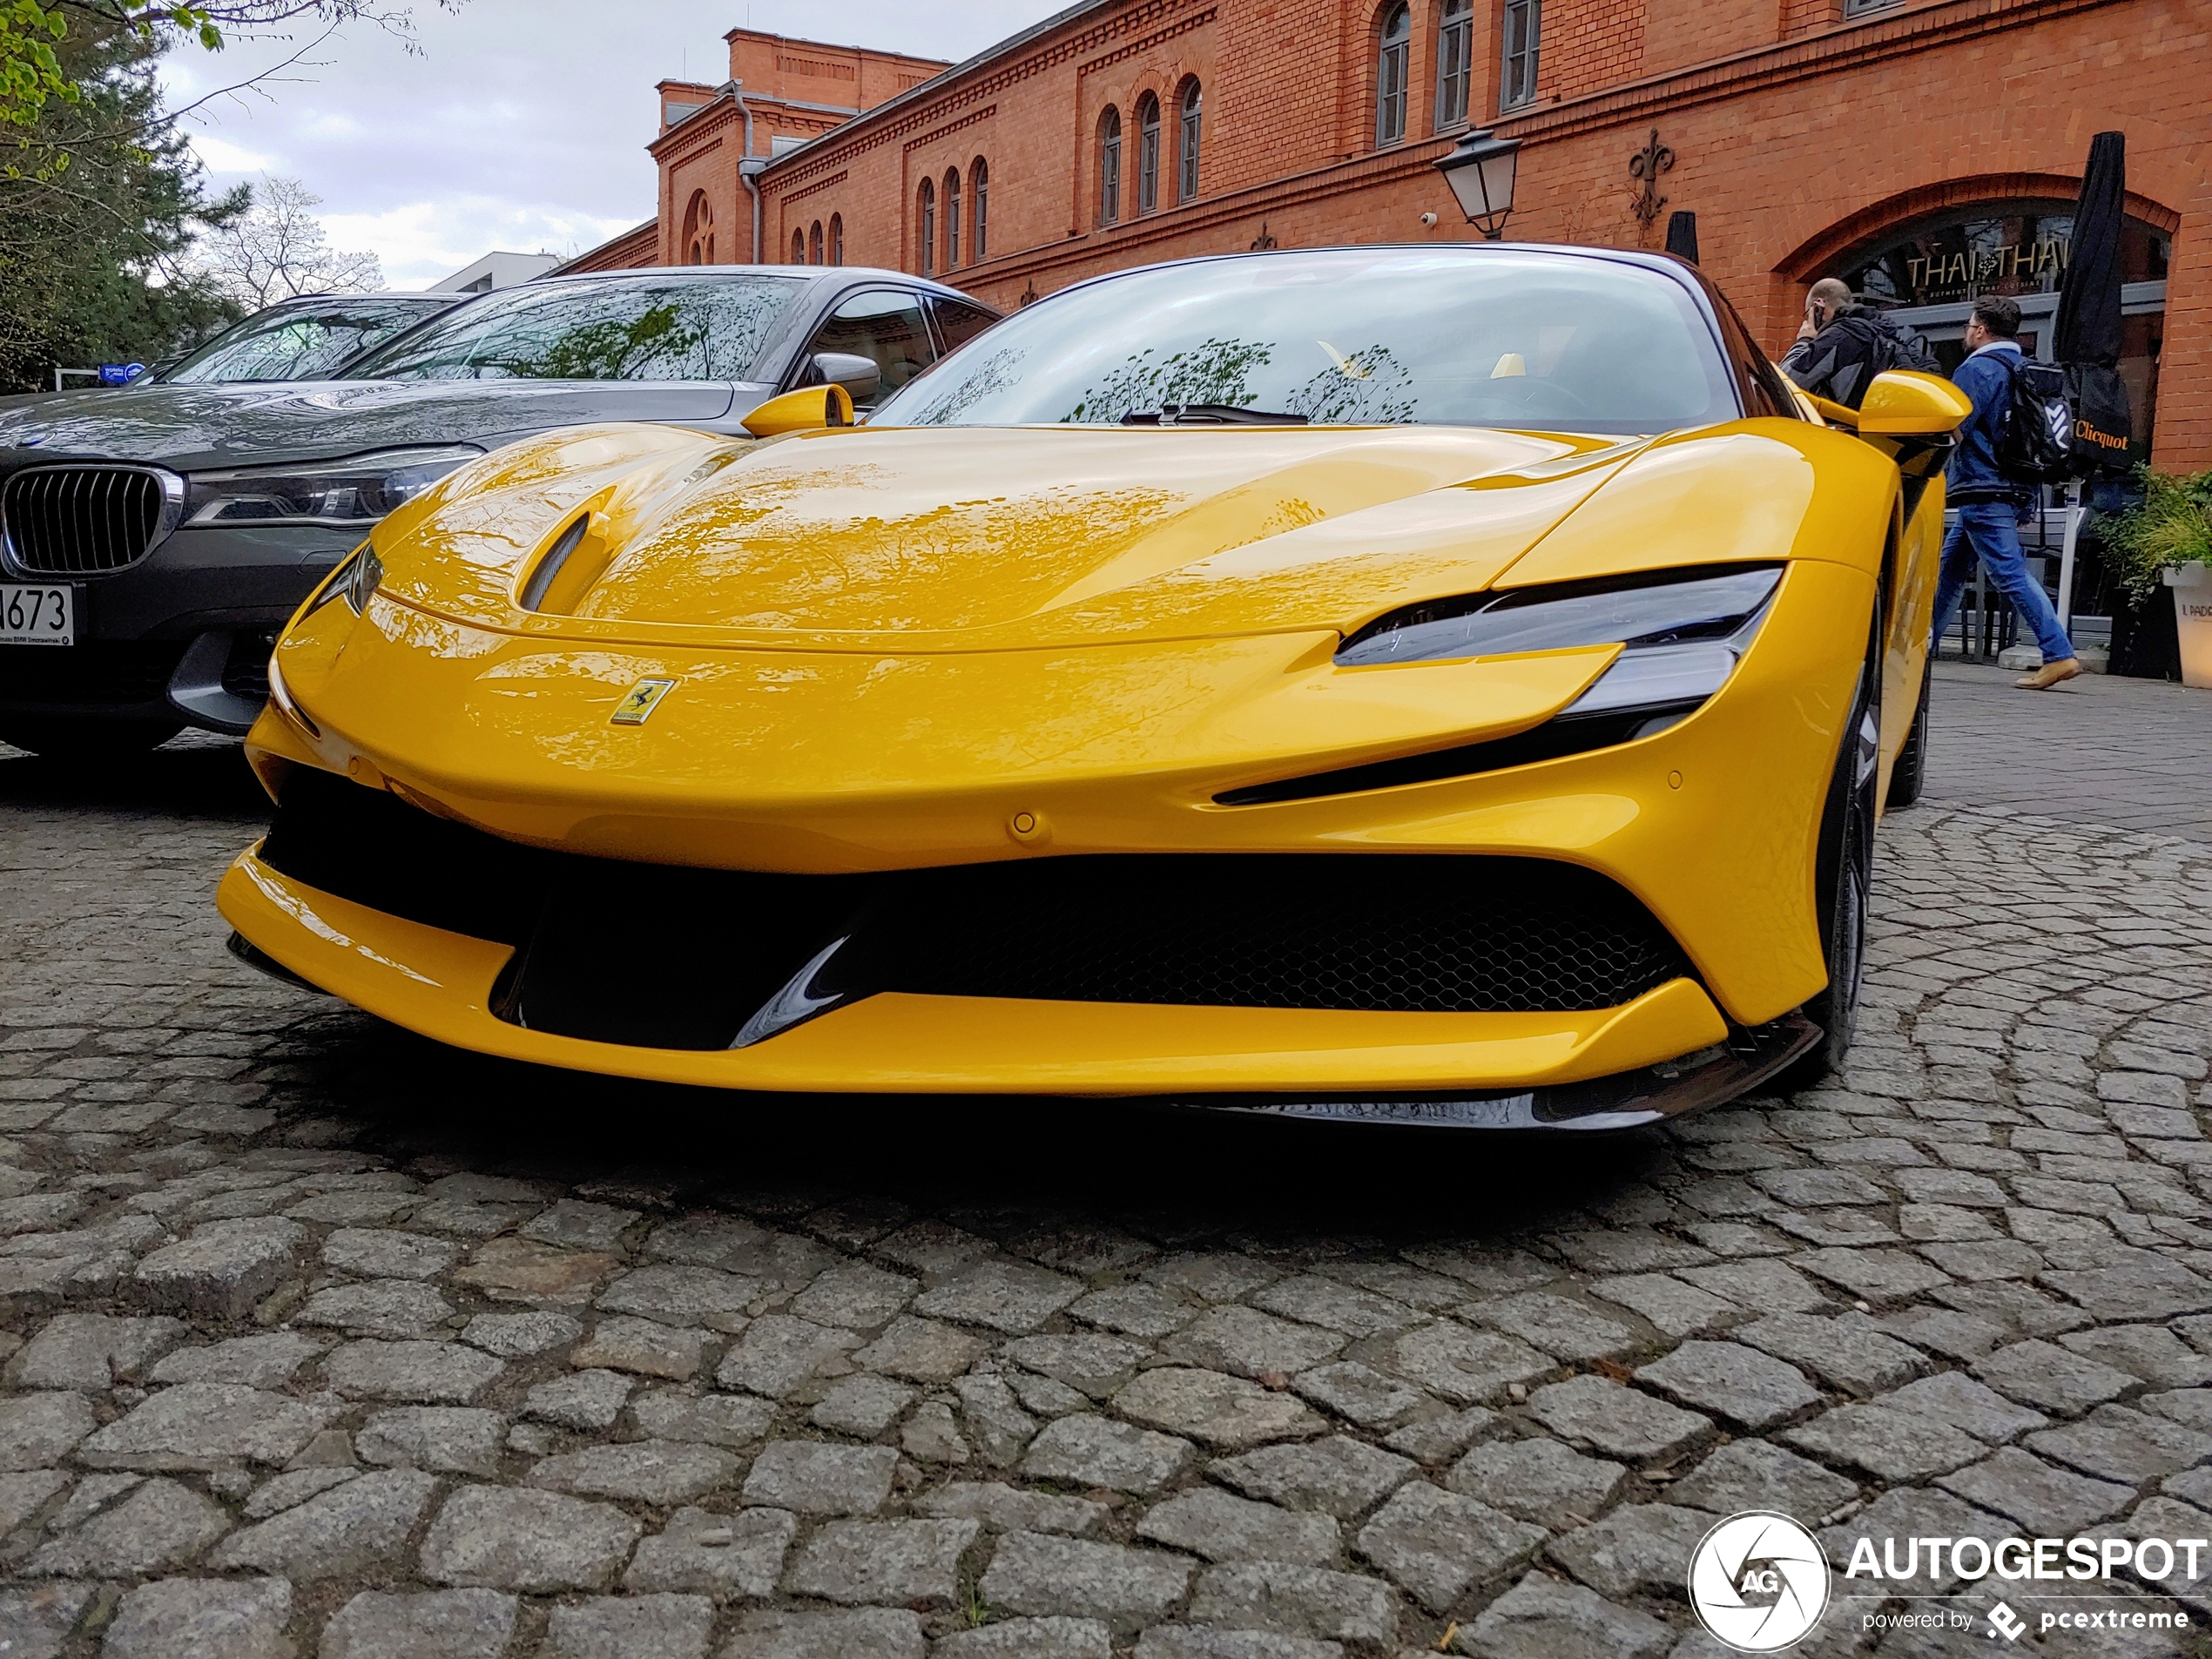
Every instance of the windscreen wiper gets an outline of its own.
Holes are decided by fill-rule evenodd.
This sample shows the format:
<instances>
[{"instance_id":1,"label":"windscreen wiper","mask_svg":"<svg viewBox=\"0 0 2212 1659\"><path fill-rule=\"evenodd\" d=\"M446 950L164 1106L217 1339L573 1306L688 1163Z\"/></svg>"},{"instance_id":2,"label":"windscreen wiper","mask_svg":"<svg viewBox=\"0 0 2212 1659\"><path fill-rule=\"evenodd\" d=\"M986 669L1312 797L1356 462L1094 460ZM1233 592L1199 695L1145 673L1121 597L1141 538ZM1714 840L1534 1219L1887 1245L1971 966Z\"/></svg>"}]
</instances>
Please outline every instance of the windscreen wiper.
<instances>
[{"instance_id":1,"label":"windscreen wiper","mask_svg":"<svg viewBox=\"0 0 2212 1659\"><path fill-rule=\"evenodd\" d=\"M1231 425L1308 425L1309 418L1302 414L1262 410L1217 403L1166 404L1157 410L1132 410L1121 416L1121 424L1130 426Z\"/></svg>"}]
</instances>

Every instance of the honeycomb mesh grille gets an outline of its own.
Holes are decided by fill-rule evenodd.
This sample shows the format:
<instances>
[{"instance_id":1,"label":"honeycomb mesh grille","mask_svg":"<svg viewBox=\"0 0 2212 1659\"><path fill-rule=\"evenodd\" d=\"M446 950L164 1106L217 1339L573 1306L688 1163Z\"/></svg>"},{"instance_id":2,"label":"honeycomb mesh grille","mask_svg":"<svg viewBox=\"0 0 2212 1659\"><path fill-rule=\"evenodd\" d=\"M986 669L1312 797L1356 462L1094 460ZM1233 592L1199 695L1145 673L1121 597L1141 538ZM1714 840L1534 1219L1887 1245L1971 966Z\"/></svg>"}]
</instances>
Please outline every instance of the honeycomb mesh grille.
<instances>
[{"instance_id":1,"label":"honeycomb mesh grille","mask_svg":"<svg viewBox=\"0 0 2212 1659\"><path fill-rule=\"evenodd\" d=\"M59 576L102 574L124 569L148 554L159 526L165 501L161 478L148 470L120 466L35 467L9 479L0 507L14 561L24 572Z\"/></svg>"},{"instance_id":2,"label":"honeycomb mesh grille","mask_svg":"<svg viewBox=\"0 0 2212 1659\"><path fill-rule=\"evenodd\" d=\"M884 988L967 995L1225 1006L1446 1012L1561 1011L1615 1007L1689 970L1677 945L1639 903L1605 877L1551 861L1442 856L1164 854L1066 858L931 873L914 882L907 902L854 935L860 959L850 971Z\"/></svg>"}]
</instances>

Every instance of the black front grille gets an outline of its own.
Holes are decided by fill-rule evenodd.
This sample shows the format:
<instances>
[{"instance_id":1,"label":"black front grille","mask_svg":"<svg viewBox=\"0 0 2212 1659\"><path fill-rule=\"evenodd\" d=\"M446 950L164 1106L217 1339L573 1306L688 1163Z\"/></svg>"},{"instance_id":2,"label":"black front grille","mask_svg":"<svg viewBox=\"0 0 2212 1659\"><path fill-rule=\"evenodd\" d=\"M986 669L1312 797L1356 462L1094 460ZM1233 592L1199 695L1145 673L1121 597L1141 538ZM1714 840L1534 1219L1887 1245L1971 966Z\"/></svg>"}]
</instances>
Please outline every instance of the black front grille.
<instances>
[{"instance_id":1,"label":"black front grille","mask_svg":"<svg viewBox=\"0 0 2212 1659\"><path fill-rule=\"evenodd\" d=\"M12 475L0 496L0 510L15 563L24 571L46 575L90 575L116 571L136 563L149 552L160 525L165 497L160 475L144 469L107 465L34 467Z\"/></svg>"},{"instance_id":2,"label":"black front grille","mask_svg":"<svg viewBox=\"0 0 2212 1659\"><path fill-rule=\"evenodd\" d=\"M160 701L188 644L182 640L121 641L84 640L71 648L0 645L0 703L13 706L122 707Z\"/></svg>"},{"instance_id":3,"label":"black front grille","mask_svg":"<svg viewBox=\"0 0 2212 1659\"><path fill-rule=\"evenodd\" d=\"M696 870L580 857L510 844L316 771L290 774L264 858L308 885L412 920L522 947L502 991L502 1011L534 1028L663 1048L725 1048L751 1016L827 948L837 947L807 988L846 1001L881 991L1134 1003L1437 1012L1562 1011L1615 1007L1690 970L1677 944L1634 897L1603 876L1553 860L1443 855L1255 854L1078 855L860 875L793 875Z\"/></svg>"}]
</instances>

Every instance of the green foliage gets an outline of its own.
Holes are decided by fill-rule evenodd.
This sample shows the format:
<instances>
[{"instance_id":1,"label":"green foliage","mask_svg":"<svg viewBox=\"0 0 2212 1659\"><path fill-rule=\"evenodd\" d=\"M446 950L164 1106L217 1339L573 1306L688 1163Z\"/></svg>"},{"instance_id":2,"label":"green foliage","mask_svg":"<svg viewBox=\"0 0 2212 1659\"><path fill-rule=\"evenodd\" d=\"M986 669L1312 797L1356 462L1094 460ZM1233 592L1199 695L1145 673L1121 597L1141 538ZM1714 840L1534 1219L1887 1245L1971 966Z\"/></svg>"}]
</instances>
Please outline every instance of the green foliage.
<instances>
[{"instance_id":1,"label":"green foliage","mask_svg":"<svg viewBox=\"0 0 2212 1659\"><path fill-rule=\"evenodd\" d=\"M184 140L164 115L153 67L162 47L127 24L78 23L55 43L58 71L77 96L48 98L30 124L1 130L0 150L17 164L0 173L0 390L51 390L54 366L83 367L106 361L157 361L237 317L237 308L179 263L196 231L244 210L245 192L211 201Z\"/></svg>"},{"instance_id":2,"label":"green foliage","mask_svg":"<svg viewBox=\"0 0 2212 1659\"><path fill-rule=\"evenodd\" d=\"M1257 395L1247 379L1254 369L1267 367L1274 350L1266 343L1210 338L1200 345L1162 357L1150 347L1133 354L1089 390L1061 420L1066 423L1112 423L1129 412L1160 409L1169 404L1211 403L1242 407L1251 405Z\"/></svg>"},{"instance_id":3,"label":"green foliage","mask_svg":"<svg viewBox=\"0 0 2212 1659\"><path fill-rule=\"evenodd\" d=\"M2145 494L2141 503L2102 525L2101 542L2107 556L2134 604L2141 606L2161 583L2166 569L2189 563L2212 566L2212 469L2188 476L2155 473L2146 465L2137 469Z\"/></svg>"},{"instance_id":4,"label":"green foliage","mask_svg":"<svg viewBox=\"0 0 2212 1659\"><path fill-rule=\"evenodd\" d=\"M66 21L58 9L49 10L34 0L0 0L0 123L20 127L33 125L51 98L74 99L78 95L75 84L64 76L54 45L66 35Z\"/></svg>"}]
</instances>

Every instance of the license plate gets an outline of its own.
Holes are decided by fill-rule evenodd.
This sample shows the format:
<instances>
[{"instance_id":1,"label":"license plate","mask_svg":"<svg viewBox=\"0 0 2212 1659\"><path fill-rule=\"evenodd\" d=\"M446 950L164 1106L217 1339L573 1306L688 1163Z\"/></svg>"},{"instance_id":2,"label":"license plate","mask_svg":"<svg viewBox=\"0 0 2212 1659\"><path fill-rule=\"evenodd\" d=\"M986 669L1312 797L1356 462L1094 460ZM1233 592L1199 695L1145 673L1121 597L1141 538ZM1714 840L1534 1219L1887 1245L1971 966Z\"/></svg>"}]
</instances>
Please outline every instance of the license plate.
<instances>
[{"instance_id":1,"label":"license plate","mask_svg":"<svg viewBox=\"0 0 2212 1659\"><path fill-rule=\"evenodd\" d=\"M0 584L0 644L69 646L75 644L71 589L66 585L31 585Z\"/></svg>"}]
</instances>

